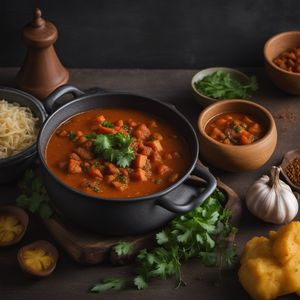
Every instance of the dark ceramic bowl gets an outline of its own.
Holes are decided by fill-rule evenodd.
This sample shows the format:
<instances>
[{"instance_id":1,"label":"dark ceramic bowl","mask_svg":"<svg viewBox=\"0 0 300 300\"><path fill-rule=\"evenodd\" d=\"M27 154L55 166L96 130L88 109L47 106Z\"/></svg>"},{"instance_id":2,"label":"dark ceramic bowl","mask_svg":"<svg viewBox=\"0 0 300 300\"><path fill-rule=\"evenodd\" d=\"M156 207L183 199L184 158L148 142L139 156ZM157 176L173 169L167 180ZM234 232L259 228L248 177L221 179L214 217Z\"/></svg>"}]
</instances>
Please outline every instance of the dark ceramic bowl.
<instances>
[{"instance_id":1,"label":"dark ceramic bowl","mask_svg":"<svg viewBox=\"0 0 300 300\"><path fill-rule=\"evenodd\" d=\"M33 162L35 158L36 152L36 142L33 145L19 153L8 158L0 159L0 184L5 184L15 180L22 176L24 172ZM39 118L39 127L41 127L47 116L46 112L41 102L34 97L26 93L16 89L4 87L0 87L0 100L4 99L9 102L14 102L18 103L22 106L26 106L30 108L34 115L34 116Z\"/></svg>"},{"instance_id":2,"label":"dark ceramic bowl","mask_svg":"<svg viewBox=\"0 0 300 300\"><path fill-rule=\"evenodd\" d=\"M216 179L204 168L196 165L199 149L196 133L184 116L173 107L157 100L136 95L121 93L103 93L85 94L73 86L62 86L55 91L46 99L45 106L48 112L52 112L52 108L59 98L67 93L71 93L78 98L62 106L51 115L44 124L38 138L38 152L41 162L41 168L47 190L55 207L62 215L75 223L93 231L108 235L123 235L144 233L158 228L164 225L178 214L188 212L203 202L216 188ZM129 108L149 112L165 120L177 129L178 133L185 137L191 154L190 161L185 174L176 182L164 190L147 196L121 199L112 199L98 197L81 192L65 184L56 177L47 166L45 152L49 138L60 124L75 114L101 107ZM204 178L208 184L206 188L192 195L185 192L181 185L191 173Z\"/></svg>"}]
</instances>

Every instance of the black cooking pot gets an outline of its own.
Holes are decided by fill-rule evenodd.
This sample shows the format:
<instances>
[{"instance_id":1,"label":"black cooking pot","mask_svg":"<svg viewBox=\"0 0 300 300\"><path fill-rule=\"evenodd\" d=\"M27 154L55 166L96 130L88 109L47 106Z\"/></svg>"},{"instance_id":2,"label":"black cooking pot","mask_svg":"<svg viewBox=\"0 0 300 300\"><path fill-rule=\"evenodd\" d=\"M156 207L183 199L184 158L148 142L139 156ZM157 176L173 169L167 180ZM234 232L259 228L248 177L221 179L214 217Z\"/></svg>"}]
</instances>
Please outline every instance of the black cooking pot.
<instances>
[{"instance_id":1,"label":"black cooking pot","mask_svg":"<svg viewBox=\"0 0 300 300\"><path fill-rule=\"evenodd\" d=\"M45 109L52 114L45 122L38 137L38 151L41 161L41 167L47 190L55 206L63 216L88 229L107 235L116 235L139 234L153 230L164 225L178 214L188 212L203 202L216 188L216 180L207 170L196 164L199 148L196 134L193 128L184 116L172 106L154 99L126 93L111 93L97 92L93 94L86 94L74 87L66 85L55 90L45 101ZM47 166L45 155L47 143L51 135L61 123L76 114L97 108L109 108L129 108L148 112L168 122L171 126L175 127L178 133L184 137L190 150L190 161L185 175L169 187L157 193L141 197L118 199L101 198L81 192L65 184L56 177ZM204 178L207 182L207 186L204 191L198 191L193 195L187 194L181 185L191 173ZM71 93L76 99L63 105L53 113L52 112L54 106L66 93Z\"/></svg>"}]
</instances>

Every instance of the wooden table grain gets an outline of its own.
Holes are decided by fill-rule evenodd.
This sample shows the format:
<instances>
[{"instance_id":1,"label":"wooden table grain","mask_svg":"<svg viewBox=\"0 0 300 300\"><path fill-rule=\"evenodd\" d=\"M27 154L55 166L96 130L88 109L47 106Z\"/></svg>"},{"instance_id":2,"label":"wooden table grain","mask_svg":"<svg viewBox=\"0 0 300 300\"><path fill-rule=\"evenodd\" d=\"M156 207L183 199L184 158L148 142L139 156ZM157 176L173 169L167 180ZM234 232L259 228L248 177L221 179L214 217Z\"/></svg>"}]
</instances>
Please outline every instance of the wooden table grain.
<instances>
[{"instance_id":1,"label":"wooden table grain","mask_svg":"<svg viewBox=\"0 0 300 300\"><path fill-rule=\"evenodd\" d=\"M174 280L154 280L146 290L138 291L133 288L120 292L97 295L88 293L89 287L104 277L131 276L133 272L133 266L116 267L106 264L90 267L83 266L74 262L60 249L60 259L56 270L53 275L42 280L32 280L23 275L18 266L16 255L18 248L22 245L37 239L43 239L52 240L44 227L35 218L31 217L29 229L19 245L10 248L0 249L0 299L6 300L49 299L63 300L70 299L124 299L200 299L204 300L213 299L250 299L240 285L237 278L237 268L233 270L220 272L214 268L203 268L198 261L192 260L182 264L182 274L187 286L176 290ZM113 91L126 91L152 97L174 104L196 127L196 119L202 108L194 100L191 92L190 81L196 70L145 70L135 69L125 70L71 69L70 83L81 89L97 87ZM255 93L254 100L268 108L274 116L278 130L278 144L275 152L269 162L261 169L251 172L235 174L223 172L219 170L212 170L215 175L220 177L224 182L234 188L243 199L249 185L256 179L269 170L272 165L280 163L283 155L286 151L299 147L300 141L300 98L285 94L272 85L262 68L240 69L250 75L256 75L260 86L259 91ZM239 253L247 240L253 236L266 234L269 229L277 227L262 222L253 217L244 209L237 239ZM0 202L13 202L18 194L16 183L0 187ZM17 70L1 68L0 73L0 84L4 86L14 86L13 82ZM292 299L297 297L292 295L281 299Z\"/></svg>"}]
</instances>

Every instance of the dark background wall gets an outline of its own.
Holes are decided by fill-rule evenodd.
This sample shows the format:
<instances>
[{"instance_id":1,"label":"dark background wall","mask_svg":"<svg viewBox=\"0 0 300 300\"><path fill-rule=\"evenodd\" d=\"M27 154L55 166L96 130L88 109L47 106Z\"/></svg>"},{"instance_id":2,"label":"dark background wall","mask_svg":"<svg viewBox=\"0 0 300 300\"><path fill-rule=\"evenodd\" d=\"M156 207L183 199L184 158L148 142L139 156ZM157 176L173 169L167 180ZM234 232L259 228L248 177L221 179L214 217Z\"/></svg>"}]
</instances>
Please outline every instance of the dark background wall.
<instances>
[{"instance_id":1,"label":"dark background wall","mask_svg":"<svg viewBox=\"0 0 300 300\"><path fill-rule=\"evenodd\" d=\"M40 6L45 17L55 23L59 30L59 39L56 44L57 51L65 65L69 67L135 68L196 68L219 65L234 66L257 66L263 64L262 48L265 41L272 35L278 32L296 29L300 29L300 0L294 0L113 0L0 0L0 66L17 66L21 64L25 54L25 48L20 39L20 28L29 21L36 3Z\"/></svg>"}]
</instances>

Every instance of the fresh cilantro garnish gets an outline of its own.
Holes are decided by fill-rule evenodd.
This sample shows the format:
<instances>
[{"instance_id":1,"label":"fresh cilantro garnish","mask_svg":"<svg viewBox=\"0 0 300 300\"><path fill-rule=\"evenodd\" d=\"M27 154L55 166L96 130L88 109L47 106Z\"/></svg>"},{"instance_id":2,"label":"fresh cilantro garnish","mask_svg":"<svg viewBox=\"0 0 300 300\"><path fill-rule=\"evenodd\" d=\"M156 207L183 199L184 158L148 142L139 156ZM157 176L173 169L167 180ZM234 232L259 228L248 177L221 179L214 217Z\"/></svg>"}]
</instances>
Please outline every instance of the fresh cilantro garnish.
<instances>
[{"instance_id":1,"label":"fresh cilantro garnish","mask_svg":"<svg viewBox=\"0 0 300 300\"><path fill-rule=\"evenodd\" d=\"M113 123L107 120L105 120L102 122L102 126L109 128L114 128L115 126Z\"/></svg>"},{"instance_id":2,"label":"fresh cilantro garnish","mask_svg":"<svg viewBox=\"0 0 300 300\"><path fill-rule=\"evenodd\" d=\"M150 251L143 249L140 253L137 258L139 265L136 278L139 278L135 284L139 289L148 286L140 283L141 277L146 284L152 278L156 277L164 279L174 276L178 279L178 286L183 284L181 276L181 262L195 257L200 259L204 265L211 266L230 267L235 263L236 253L235 245L228 243L228 237L237 231L229 222L231 214L228 210L223 208L225 200L225 195L221 192L217 190L200 206L188 213L177 217L163 230L156 235L158 247Z\"/></svg>"},{"instance_id":3,"label":"fresh cilantro garnish","mask_svg":"<svg viewBox=\"0 0 300 300\"><path fill-rule=\"evenodd\" d=\"M231 212L223 207L226 201L225 195L217 189L204 203L187 214L179 216L172 221L167 227L156 235L157 246L151 250L144 249L140 251L137 257L138 266L133 282L137 289L141 290L148 287L149 281L153 278L157 278L166 279L170 277L175 277L178 282L177 287L185 285L181 275L181 264L186 260L193 258L199 258L203 265L207 266L225 268L233 266L236 260L236 247L233 241L236 230L230 223ZM120 255L125 247L120 244L119 249Z\"/></svg>"},{"instance_id":4,"label":"fresh cilantro garnish","mask_svg":"<svg viewBox=\"0 0 300 300\"><path fill-rule=\"evenodd\" d=\"M250 98L250 93L257 90L258 86L255 77L251 77L249 83L244 85L237 80L233 78L228 72L222 71L218 71L206 76L201 80L194 83L195 88L200 92L205 95L212 98L217 99L246 99Z\"/></svg>"},{"instance_id":5,"label":"fresh cilantro garnish","mask_svg":"<svg viewBox=\"0 0 300 300\"><path fill-rule=\"evenodd\" d=\"M129 126L126 124L125 124L121 127L125 130L128 131L129 130Z\"/></svg>"},{"instance_id":6,"label":"fresh cilantro garnish","mask_svg":"<svg viewBox=\"0 0 300 300\"><path fill-rule=\"evenodd\" d=\"M117 254L119 257L131 254L133 250L133 246L132 243L128 242L120 242L114 246L113 249Z\"/></svg>"},{"instance_id":7,"label":"fresh cilantro garnish","mask_svg":"<svg viewBox=\"0 0 300 300\"><path fill-rule=\"evenodd\" d=\"M134 152L131 148L130 145L132 141L132 137L130 135L126 135L122 133L110 134L107 135L103 134L98 134L93 133L85 136L89 139L93 140L93 148L95 153L99 155L105 160L114 163L120 167L124 168L130 166L131 162L134 160L135 156Z\"/></svg>"},{"instance_id":8,"label":"fresh cilantro garnish","mask_svg":"<svg viewBox=\"0 0 300 300\"><path fill-rule=\"evenodd\" d=\"M123 278L109 278L105 279L101 282L97 284L94 285L90 290L90 292L99 293L105 292L109 290L112 290L117 291L123 289L126 285L126 280Z\"/></svg>"},{"instance_id":9,"label":"fresh cilantro garnish","mask_svg":"<svg viewBox=\"0 0 300 300\"><path fill-rule=\"evenodd\" d=\"M138 275L138 277L137 275L134 279L134 284L139 290L144 289L148 287L148 283L145 280L143 276Z\"/></svg>"},{"instance_id":10,"label":"fresh cilantro garnish","mask_svg":"<svg viewBox=\"0 0 300 300\"><path fill-rule=\"evenodd\" d=\"M73 131L69 131L68 136L69 138L73 140L76 136L76 133Z\"/></svg>"},{"instance_id":11,"label":"fresh cilantro garnish","mask_svg":"<svg viewBox=\"0 0 300 300\"><path fill-rule=\"evenodd\" d=\"M33 213L37 212L43 219L49 218L53 213L53 212L49 204L49 197L43 184L41 178L38 177L33 170L27 170L24 175L23 179L20 181L19 185L21 189L22 193L21 195L17 197L16 201L17 205L21 207L26 208Z\"/></svg>"}]
</instances>

